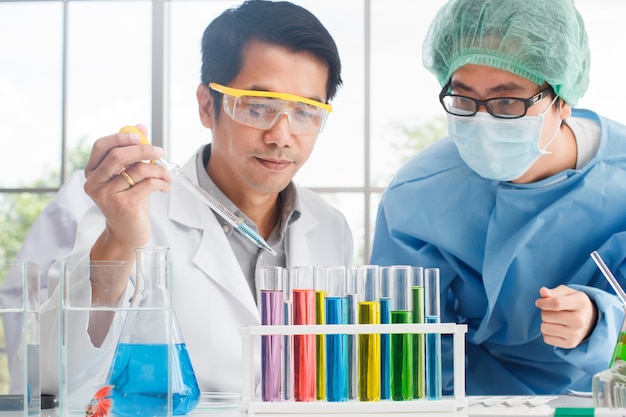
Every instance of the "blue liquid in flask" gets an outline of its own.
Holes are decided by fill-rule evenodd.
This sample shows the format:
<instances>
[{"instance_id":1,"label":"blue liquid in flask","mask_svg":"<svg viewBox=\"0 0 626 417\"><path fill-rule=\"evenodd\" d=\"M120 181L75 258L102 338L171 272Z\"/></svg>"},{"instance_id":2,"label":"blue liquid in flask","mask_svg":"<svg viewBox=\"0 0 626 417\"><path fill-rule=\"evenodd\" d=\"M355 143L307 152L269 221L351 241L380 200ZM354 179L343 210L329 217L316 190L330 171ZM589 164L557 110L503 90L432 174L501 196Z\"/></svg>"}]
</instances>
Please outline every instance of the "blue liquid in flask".
<instances>
[{"instance_id":1,"label":"blue liquid in flask","mask_svg":"<svg viewBox=\"0 0 626 417\"><path fill-rule=\"evenodd\" d=\"M168 247L142 247L136 249L135 292L131 299L131 309L126 316L110 369L106 384L111 385L112 414L117 417L148 417L186 414L195 408L200 399L200 392L189 355L169 300L170 274L171 268L167 259Z\"/></svg>"},{"instance_id":2,"label":"blue liquid in flask","mask_svg":"<svg viewBox=\"0 0 626 417\"><path fill-rule=\"evenodd\" d=\"M107 383L113 386L112 393L113 406L112 413L117 416L145 416L167 415L168 395L168 344L135 344L121 343L117 346ZM200 399L200 392L185 343L172 344L172 414L177 415L187 414L196 407Z\"/></svg>"}]
</instances>

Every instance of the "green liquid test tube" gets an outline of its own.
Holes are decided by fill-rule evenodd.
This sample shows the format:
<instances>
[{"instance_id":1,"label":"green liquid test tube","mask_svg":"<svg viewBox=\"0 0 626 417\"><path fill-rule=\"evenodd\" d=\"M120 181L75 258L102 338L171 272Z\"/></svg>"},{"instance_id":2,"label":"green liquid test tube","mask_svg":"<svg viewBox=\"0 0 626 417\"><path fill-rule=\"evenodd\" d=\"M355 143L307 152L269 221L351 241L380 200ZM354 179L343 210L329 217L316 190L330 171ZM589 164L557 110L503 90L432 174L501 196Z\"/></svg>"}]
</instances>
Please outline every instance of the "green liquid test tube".
<instances>
[{"instance_id":1,"label":"green liquid test tube","mask_svg":"<svg viewBox=\"0 0 626 417\"><path fill-rule=\"evenodd\" d=\"M413 334L397 334L391 333L391 353L390 357L391 369L390 381L391 383L391 398L395 401L406 401L413 400ZM392 289L391 310L391 323L412 323L412 266L397 265L389 267L389 281Z\"/></svg>"},{"instance_id":2,"label":"green liquid test tube","mask_svg":"<svg viewBox=\"0 0 626 417\"><path fill-rule=\"evenodd\" d=\"M391 334L391 398L396 401L405 401L413 399L413 334ZM412 311L391 311L391 323L412 323Z\"/></svg>"},{"instance_id":3,"label":"green liquid test tube","mask_svg":"<svg viewBox=\"0 0 626 417\"><path fill-rule=\"evenodd\" d=\"M622 329L619 334L617 342L615 346L611 361L609 367L610 369L617 360L626 361L626 330L623 328L626 323L626 318L624 324L623 323Z\"/></svg>"},{"instance_id":4,"label":"green liquid test tube","mask_svg":"<svg viewBox=\"0 0 626 417\"><path fill-rule=\"evenodd\" d=\"M316 335L316 400L326 400L326 339L325 335ZM322 290L315 290L316 310L316 324L325 324L325 307L326 291Z\"/></svg>"},{"instance_id":5,"label":"green liquid test tube","mask_svg":"<svg viewBox=\"0 0 626 417\"><path fill-rule=\"evenodd\" d=\"M425 398L426 394L425 383L425 339L423 333L413 335L413 346L414 350L413 361L413 377L414 375L413 386L414 391L413 398L418 399ZM425 324L424 307L424 276L423 267L413 267L412 301L413 323Z\"/></svg>"}]
</instances>

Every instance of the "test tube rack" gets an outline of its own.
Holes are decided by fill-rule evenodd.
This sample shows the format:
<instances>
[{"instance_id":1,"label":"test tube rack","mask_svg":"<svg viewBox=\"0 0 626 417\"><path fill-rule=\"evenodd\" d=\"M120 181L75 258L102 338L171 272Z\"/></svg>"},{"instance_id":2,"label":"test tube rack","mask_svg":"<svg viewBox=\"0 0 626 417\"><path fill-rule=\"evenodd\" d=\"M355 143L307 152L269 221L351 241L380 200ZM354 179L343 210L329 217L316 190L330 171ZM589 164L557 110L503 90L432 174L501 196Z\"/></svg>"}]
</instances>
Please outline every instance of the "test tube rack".
<instances>
[{"instance_id":1,"label":"test tube rack","mask_svg":"<svg viewBox=\"0 0 626 417\"><path fill-rule=\"evenodd\" d=\"M375 324L371 325L359 324L337 325L276 325L250 326L241 329L242 341L242 358L243 364L241 411L249 415L280 414L290 415L299 414L338 414L342 413L359 414L396 413L426 414L430 415L441 413L448 415L456 415L456 410L467 406L467 400L465 396L465 335L467 331L467 325L452 323L436 323L434 324ZM439 400L421 399L406 401L396 401L386 400L366 402L352 400L344 402L329 402L325 401L299 402L292 401L266 402L262 401L257 394L255 372L255 347L261 346L258 342L259 336L276 335L308 335L347 334L351 335L368 334L403 334L426 334L430 333L451 334L453 341L453 372L454 378L453 395L443 397Z\"/></svg>"}]
</instances>

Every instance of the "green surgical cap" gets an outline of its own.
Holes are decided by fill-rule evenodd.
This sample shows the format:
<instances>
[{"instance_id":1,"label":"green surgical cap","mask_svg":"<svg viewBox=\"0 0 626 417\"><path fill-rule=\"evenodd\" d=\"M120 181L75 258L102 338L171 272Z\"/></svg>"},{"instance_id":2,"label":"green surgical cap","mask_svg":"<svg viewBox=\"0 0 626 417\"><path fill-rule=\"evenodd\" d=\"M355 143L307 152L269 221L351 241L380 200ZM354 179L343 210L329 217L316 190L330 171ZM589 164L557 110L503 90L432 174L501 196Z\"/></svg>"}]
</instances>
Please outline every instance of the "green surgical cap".
<instances>
[{"instance_id":1,"label":"green surgical cap","mask_svg":"<svg viewBox=\"0 0 626 417\"><path fill-rule=\"evenodd\" d=\"M589 78L590 54L583 20L570 0L451 0L440 9L430 27L423 45L423 63L428 70L435 74L442 87L446 84L457 69L467 64L485 65L508 71L523 77L539 85L547 82L559 96L572 106L583 96L588 86Z\"/></svg>"}]
</instances>

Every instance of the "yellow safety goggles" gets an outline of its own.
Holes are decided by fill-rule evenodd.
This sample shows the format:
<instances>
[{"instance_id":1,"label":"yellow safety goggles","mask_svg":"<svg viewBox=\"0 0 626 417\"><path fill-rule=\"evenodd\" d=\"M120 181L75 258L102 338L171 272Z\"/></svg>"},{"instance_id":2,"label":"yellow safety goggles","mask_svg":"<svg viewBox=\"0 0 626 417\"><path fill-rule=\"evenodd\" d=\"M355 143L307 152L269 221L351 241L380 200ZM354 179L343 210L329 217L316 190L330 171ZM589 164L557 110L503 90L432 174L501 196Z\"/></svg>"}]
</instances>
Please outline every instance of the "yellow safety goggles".
<instances>
[{"instance_id":1,"label":"yellow safety goggles","mask_svg":"<svg viewBox=\"0 0 626 417\"><path fill-rule=\"evenodd\" d=\"M234 120L244 125L264 130L268 130L276 124L283 115L287 116L292 134L318 134L322 129L329 114L332 110L332 106L315 100L286 93L236 89L228 87L215 83L210 83L209 87L223 95L223 105L225 113Z\"/></svg>"}]
</instances>

